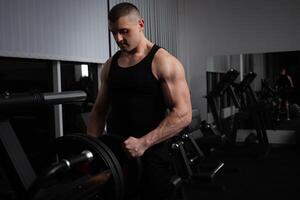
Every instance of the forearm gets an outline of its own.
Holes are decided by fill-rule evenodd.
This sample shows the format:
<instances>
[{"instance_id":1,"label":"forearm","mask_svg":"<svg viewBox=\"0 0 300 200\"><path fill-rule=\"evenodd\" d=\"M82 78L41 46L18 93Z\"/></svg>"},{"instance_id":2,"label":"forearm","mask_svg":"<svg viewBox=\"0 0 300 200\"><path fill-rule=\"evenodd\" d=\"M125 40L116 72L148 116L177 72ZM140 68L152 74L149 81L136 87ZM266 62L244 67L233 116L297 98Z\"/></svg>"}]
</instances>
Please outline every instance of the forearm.
<instances>
[{"instance_id":1,"label":"forearm","mask_svg":"<svg viewBox=\"0 0 300 200\"><path fill-rule=\"evenodd\" d=\"M293 89L294 86L293 81L290 79L290 84Z\"/></svg>"},{"instance_id":2,"label":"forearm","mask_svg":"<svg viewBox=\"0 0 300 200\"><path fill-rule=\"evenodd\" d=\"M92 110L92 111L89 116L87 126L87 134L93 137L98 137L103 133L105 125L105 116L103 116L95 111Z\"/></svg>"},{"instance_id":3,"label":"forearm","mask_svg":"<svg viewBox=\"0 0 300 200\"><path fill-rule=\"evenodd\" d=\"M187 126L190 124L192 116L191 110L183 111L180 112L175 109L168 114L168 115L159 125L158 127L141 138L140 138L144 143L147 148L148 148L154 145L170 138L176 135L177 134Z\"/></svg>"}]
</instances>

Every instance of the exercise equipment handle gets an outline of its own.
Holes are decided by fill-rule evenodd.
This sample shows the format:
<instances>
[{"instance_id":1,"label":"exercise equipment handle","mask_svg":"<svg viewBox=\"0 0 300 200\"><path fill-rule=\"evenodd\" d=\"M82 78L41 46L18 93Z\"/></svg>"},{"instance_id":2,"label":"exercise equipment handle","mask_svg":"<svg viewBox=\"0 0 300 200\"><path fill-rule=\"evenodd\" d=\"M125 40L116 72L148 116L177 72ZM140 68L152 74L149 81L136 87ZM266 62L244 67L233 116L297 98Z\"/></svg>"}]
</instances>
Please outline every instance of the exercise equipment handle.
<instances>
[{"instance_id":1,"label":"exercise equipment handle","mask_svg":"<svg viewBox=\"0 0 300 200\"><path fill-rule=\"evenodd\" d=\"M20 107L36 105L49 105L69 103L76 102L81 102L85 100L86 100L87 96L86 92L78 90L79 91L66 91L62 92L44 93L12 93L14 94L6 93L0 95L0 109L15 109L16 107Z\"/></svg>"},{"instance_id":2,"label":"exercise equipment handle","mask_svg":"<svg viewBox=\"0 0 300 200\"><path fill-rule=\"evenodd\" d=\"M88 150L83 150L80 154L67 158L61 160L55 164L54 164L44 171L42 175L37 178L36 180L29 189L29 194L33 195L37 192L40 187L50 179L56 176L56 175L64 173L68 171L74 166L80 164L93 162L94 156L92 152Z\"/></svg>"},{"instance_id":3,"label":"exercise equipment handle","mask_svg":"<svg viewBox=\"0 0 300 200\"><path fill-rule=\"evenodd\" d=\"M231 68L231 69L226 72L222 78L207 95L206 97L209 98L217 97L223 95L226 91L228 88L228 87L232 85L238 76L239 74L240 73L236 70Z\"/></svg>"},{"instance_id":4,"label":"exercise equipment handle","mask_svg":"<svg viewBox=\"0 0 300 200\"><path fill-rule=\"evenodd\" d=\"M48 93L44 93L43 95L43 99L45 104L59 104L73 102L81 102L86 100L87 96L86 92L82 91L64 91L66 92Z\"/></svg>"},{"instance_id":5,"label":"exercise equipment handle","mask_svg":"<svg viewBox=\"0 0 300 200\"><path fill-rule=\"evenodd\" d=\"M44 179L49 178L57 174L68 170L72 167L77 164L84 163L88 163L92 161L93 159L93 155L91 151L85 150L86 151L82 151L79 155L74 156L70 158L63 159L55 165L54 165L47 170L44 176Z\"/></svg>"},{"instance_id":6,"label":"exercise equipment handle","mask_svg":"<svg viewBox=\"0 0 300 200\"><path fill-rule=\"evenodd\" d=\"M62 159L62 161L61 162L67 165L67 168L71 168L72 166L77 164L80 163L91 162L93 160L93 156L92 152L91 152L87 150L83 151L82 150L81 154L78 155L68 159Z\"/></svg>"}]
</instances>

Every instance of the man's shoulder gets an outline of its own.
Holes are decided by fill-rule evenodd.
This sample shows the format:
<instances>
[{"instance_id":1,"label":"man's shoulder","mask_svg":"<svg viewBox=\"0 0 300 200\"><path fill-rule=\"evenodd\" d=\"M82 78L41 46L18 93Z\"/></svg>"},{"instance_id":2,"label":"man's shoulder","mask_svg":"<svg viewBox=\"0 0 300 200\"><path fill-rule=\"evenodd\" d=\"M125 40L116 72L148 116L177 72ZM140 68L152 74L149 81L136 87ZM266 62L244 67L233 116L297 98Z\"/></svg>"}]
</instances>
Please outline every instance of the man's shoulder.
<instances>
[{"instance_id":1,"label":"man's shoulder","mask_svg":"<svg viewBox=\"0 0 300 200\"><path fill-rule=\"evenodd\" d=\"M163 48L159 48L156 54L155 53L154 62L155 64L160 66L161 65L167 65L171 63L178 62L179 62L178 59L165 49Z\"/></svg>"},{"instance_id":2,"label":"man's shoulder","mask_svg":"<svg viewBox=\"0 0 300 200\"><path fill-rule=\"evenodd\" d=\"M174 56L165 49L161 47L157 50L156 56L155 54L156 59L160 59L158 60L163 59L167 59L165 58L171 59L169 58Z\"/></svg>"},{"instance_id":3,"label":"man's shoulder","mask_svg":"<svg viewBox=\"0 0 300 200\"><path fill-rule=\"evenodd\" d=\"M105 79L109 78L108 77L108 75L109 73L112 60L112 57L110 57L103 65L101 68L101 76Z\"/></svg>"},{"instance_id":4,"label":"man's shoulder","mask_svg":"<svg viewBox=\"0 0 300 200\"><path fill-rule=\"evenodd\" d=\"M111 57L108 59L107 60L103 65L104 68L109 68L111 64L113 57Z\"/></svg>"},{"instance_id":5,"label":"man's shoulder","mask_svg":"<svg viewBox=\"0 0 300 200\"><path fill-rule=\"evenodd\" d=\"M157 52L153 61L153 71L160 77L167 74L172 74L177 72L182 71L183 67L180 61L174 56L166 50L162 48L160 48Z\"/></svg>"},{"instance_id":6,"label":"man's shoulder","mask_svg":"<svg viewBox=\"0 0 300 200\"><path fill-rule=\"evenodd\" d=\"M169 64L174 65L174 64L177 65L181 65L181 63L178 59L165 49L164 48L160 48L155 55L154 60L155 63L159 65L171 65Z\"/></svg>"}]
</instances>

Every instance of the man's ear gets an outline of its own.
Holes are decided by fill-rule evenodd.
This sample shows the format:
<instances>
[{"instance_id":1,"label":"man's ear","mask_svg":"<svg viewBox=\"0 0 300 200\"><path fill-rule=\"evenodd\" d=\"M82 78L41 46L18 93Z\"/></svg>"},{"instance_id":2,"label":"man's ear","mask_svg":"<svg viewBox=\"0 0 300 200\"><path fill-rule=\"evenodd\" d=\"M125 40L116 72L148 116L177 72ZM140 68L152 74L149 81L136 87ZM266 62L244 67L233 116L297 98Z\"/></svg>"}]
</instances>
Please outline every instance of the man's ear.
<instances>
[{"instance_id":1,"label":"man's ear","mask_svg":"<svg viewBox=\"0 0 300 200\"><path fill-rule=\"evenodd\" d=\"M143 32L144 28L144 19L140 19L139 18L138 23L140 30L142 30Z\"/></svg>"}]
</instances>

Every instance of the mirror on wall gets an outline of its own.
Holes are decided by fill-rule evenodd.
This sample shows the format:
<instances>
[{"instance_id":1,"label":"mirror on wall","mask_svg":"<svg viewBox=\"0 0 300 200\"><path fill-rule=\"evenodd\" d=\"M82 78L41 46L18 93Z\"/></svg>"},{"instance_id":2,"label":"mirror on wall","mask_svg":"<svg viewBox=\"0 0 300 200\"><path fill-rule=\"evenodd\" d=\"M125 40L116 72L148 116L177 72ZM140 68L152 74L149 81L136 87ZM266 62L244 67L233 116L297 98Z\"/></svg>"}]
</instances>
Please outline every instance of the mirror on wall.
<instances>
[{"instance_id":1,"label":"mirror on wall","mask_svg":"<svg viewBox=\"0 0 300 200\"><path fill-rule=\"evenodd\" d=\"M272 129L295 130L298 122L300 119L300 51L287 51L285 52L272 52L249 54L223 55L219 55L207 57L206 67L207 71L207 95L218 86L218 84L229 70L235 70L239 72L239 74L231 84L238 99L242 106L249 106L252 100L249 94L241 92L241 83L249 85L258 103L263 102L270 107L268 111L270 123L267 128ZM216 109L221 116L225 118L232 115L237 112L236 106L228 93L224 92L215 102ZM208 104L208 120L214 121L209 103ZM281 76L282 71L284 68L289 78L285 79L286 76ZM250 128L245 124L241 124L242 128ZM256 76L250 77L251 72ZM288 101L288 107L285 102L286 98ZM224 83L220 85L224 87ZM283 87L286 89L278 89ZM285 85L281 87L282 83Z\"/></svg>"}]
</instances>

